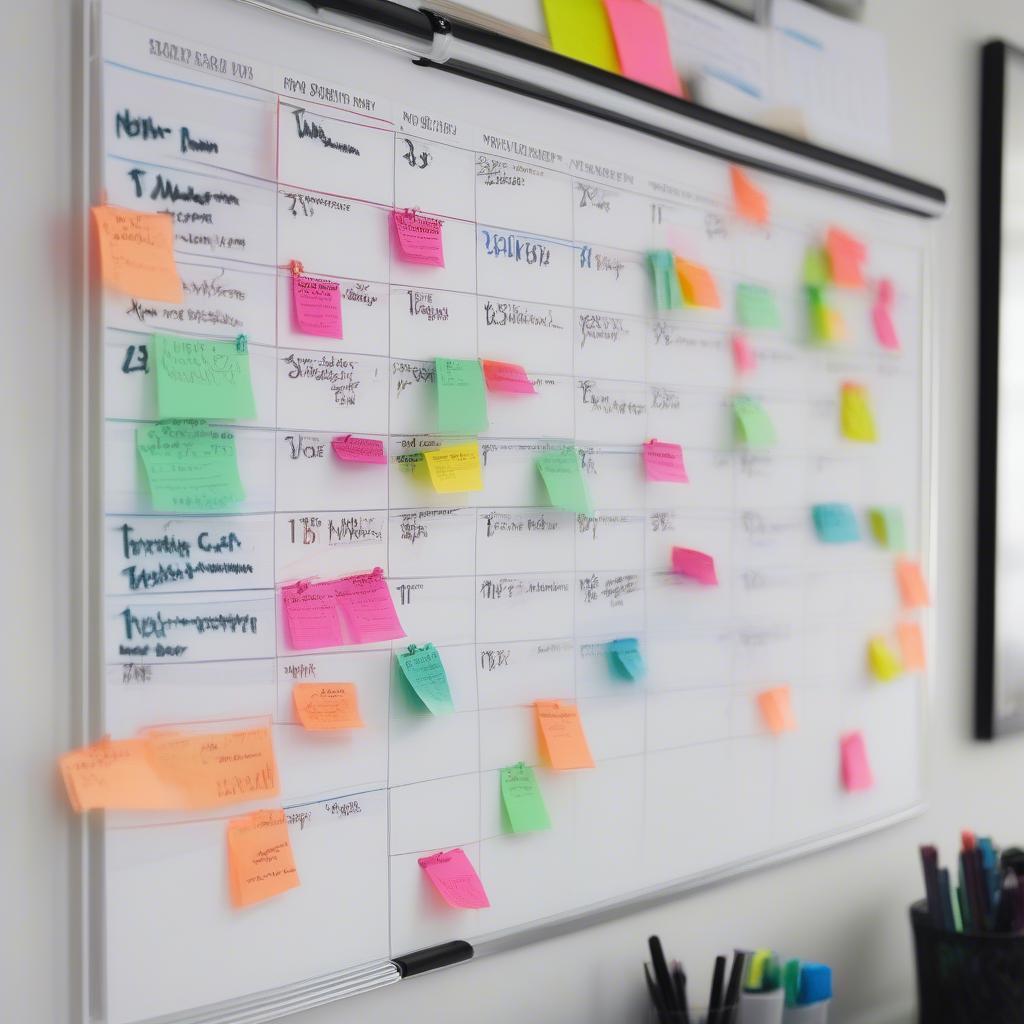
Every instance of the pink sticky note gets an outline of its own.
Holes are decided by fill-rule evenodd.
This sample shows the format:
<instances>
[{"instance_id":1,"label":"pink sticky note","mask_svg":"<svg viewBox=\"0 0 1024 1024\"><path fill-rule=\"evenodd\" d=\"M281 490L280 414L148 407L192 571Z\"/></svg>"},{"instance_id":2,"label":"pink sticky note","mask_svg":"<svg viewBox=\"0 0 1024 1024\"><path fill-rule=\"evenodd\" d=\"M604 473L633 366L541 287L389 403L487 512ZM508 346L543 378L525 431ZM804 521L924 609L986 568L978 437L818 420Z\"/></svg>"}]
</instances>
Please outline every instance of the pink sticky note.
<instances>
[{"instance_id":1,"label":"pink sticky note","mask_svg":"<svg viewBox=\"0 0 1024 1024\"><path fill-rule=\"evenodd\" d=\"M886 307L891 306L894 296L894 287L892 281L887 278L883 278L878 281L877 290L877 302Z\"/></svg>"},{"instance_id":2,"label":"pink sticky note","mask_svg":"<svg viewBox=\"0 0 1024 1024\"><path fill-rule=\"evenodd\" d=\"M376 642L401 638L406 635L398 618L382 568L378 567L370 573L350 576L335 581L335 590L338 596L343 623L347 628L344 643L359 644Z\"/></svg>"},{"instance_id":3,"label":"pink sticky note","mask_svg":"<svg viewBox=\"0 0 1024 1024\"><path fill-rule=\"evenodd\" d=\"M340 282L299 274L292 274L292 287L294 323L299 331L305 334L339 339L343 337L342 324Z\"/></svg>"},{"instance_id":4,"label":"pink sticky note","mask_svg":"<svg viewBox=\"0 0 1024 1024\"><path fill-rule=\"evenodd\" d=\"M523 394L536 394L535 388L521 365L485 359L481 361L487 389L496 392Z\"/></svg>"},{"instance_id":5,"label":"pink sticky note","mask_svg":"<svg viewBox=\"0 0 1024 1024\"><path fill-rule=\"evenodd\" d=\"M840 736L841 772L843 786L847 791L865 790L873 787L874 781L863 737L859 731L853 731Z\"/></svg>"},{"instance_id":6,"label":"pink sticky note","mask_svg":"<svg viewBox=\"0 0 1024 1024\"><path fill-rule=\"evenodd\" d=\"M612 30L622 74L633 80L679 97L683 96L679 75L673 64L661 9L644 0L603 0Z\"/></svg>"},{"instance_id":7,"label":"pink sticky note","mask_svg":"<svg viewBox=\"0 0 1024 1024\"><path fill-rule=\"evenodd\" d=\"M383 441L374 439L346 435L337 437L332 440L332 449L336 457L343 461L387 465L387 460Z\"/></svg>"},{"instance_id":8,"label":"pink sticky note","mask_svg":"<svg viewBox=\"0 0 1024 1024\"><path fill-rule=\"evenodd\" d=\"M682 447L677 444L662 442L654 439L644 444L643 450L646 478L651 481L688 483L688 476L684 464Z\"/></svg>"},{"instance_id":9,"label":"pink sticky note","mask_svg":"<svg viewBox=\"0 0 1024 1024\"><path fill-rule=\"evenodd\" d=\"M459 847L448 851L417 859L419 863L436 889L449 905L456 908L479 909L491 907L489 901L479 876L463 850Z\"/></svg>"},{"instance_id":10,"label":"pink sticky note","mask_svg":"<svg viewBox=\"0 0 1024 1024\"><path fill-rule=\"evenodd\" d=\"M735 334L732 339L732 350L735 368L739 374L748 374L756 370L757 364L756 353L742 334Z\"/></svg>"},{"instance_id":11,"label":"pink sticky note","mask_svg":"<svg viewBox=\"0 0 1024 1024\"><path fill-rule=\"evenodd\" d=\"M899 350L900 344L891 316L887 307L879 302L872 308L872 321L879 344L886 349Z\"/></svg>"},{"instance_id":12,"label":"pink sticky note","mask_svg":"<svg viewBox=\"0 0 1024 1024\"><path fill-rule=\"evenodd\" d=\"M421 215L413 210L396 210L392 211L391 222L400 257L407 262L431 266L444 267L442 224L440 220Z\"/></svg>"},{"instance_id":13,"label":"pink sticky note","mask_svg":"<svg viewBox=\"0 0 1024 1024\"><path fill-rule=\"evenodd\" d=\"M325 647L336 647L342 644L341 624L336 598L330 586L321 584L299 583L282 588L282 598L289 643L293 650L304 650Z\"/></svg>"},{"instance_id":14,"label":"pink sticky note","mask_svg":"<svg viewBox=\"0 0 1024 1024\"><path fill-rule=\"evenodd\" d=\"M686 576L704 585L718 585L718 581L713 558L707 554L696 550L673 546L672 551L672 569L674 573Z\"/></svg>"}]
</instances>

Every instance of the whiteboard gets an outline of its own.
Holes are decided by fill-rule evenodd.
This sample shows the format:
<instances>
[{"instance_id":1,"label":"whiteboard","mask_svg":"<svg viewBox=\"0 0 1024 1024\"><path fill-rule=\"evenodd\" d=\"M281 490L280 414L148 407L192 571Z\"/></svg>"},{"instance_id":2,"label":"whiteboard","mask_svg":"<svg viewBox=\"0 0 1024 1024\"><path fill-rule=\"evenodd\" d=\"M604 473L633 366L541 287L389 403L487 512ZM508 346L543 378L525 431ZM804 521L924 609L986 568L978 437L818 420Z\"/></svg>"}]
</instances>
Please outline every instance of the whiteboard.
<instances>
[{"instance_id":1,"label":"whiteboard","mask_svg":"<svg viewBox=\"0 0 1024 1024\"><path fill-rule=\"evenodd\" d=\"M923 672L880 686L867 672L867 637L891 631L901 612L891 553L870 542L828 546L815 537L809 507L818 502L900 506L911 551L928 563L930 433L925 308L930 230L925 219L780 177L760 176L773 210L767 229L733 217L727 162L639 132L419 66L402 54L225 0L109 0L96 9L92 199L149 211L172 209L185 302L177 307L98 291L91 349L96 381L99 567L87 604L103 608L93 736L127 737L155 725L270 722L301 887L241 912L228 901L224 822L239 813L107 812L90 872L94 1016L114 1024L170 1017L253 1021L399 979L391 958L458 938L484 950L563 922L834 842L910 814L921 802ZM246 499L229 514L173 518L153 512L134 452L134 427L156 419L155 386L144 352L153 330L210 339L248 338L258 419L232 424ZM437 356L507 360L525 366L539 393L527 402L491 393L482 493L448 496L422 489L401 456L438 445L432 363ZM287 644L278 590L295 580L365 571L381 565L409 641L294 653ZM836 348L808 345L802 280L803 255L835 223L866 240L869 276L893 281L898 353L878 347L865 293L836 293L851 337ZM723 298L722 309L656 312L644 252L668 247L710 268ZM290 687L298 681L356 681L365 728L341 736L308 734L295 721ZM596 769L558 773L540 764L531 703L557 699L577 704ZM344 342L298 334L291 324L288 263L341 282ZM394 649L431 641L442 651L456 712L434 717L412 706L395 668ZM550 507L534 463L539 450L568 442L580 447L596 514L583 518ZM491 898L489 910L452 910L432 891L416 858L455 846L465 849ZM501 818L498 769L521 760L535 765L553 828L511 836ZM783 329L747 332L759 369L741 385L731 362L735 287L746 281L773 290ZM415 267L393 258L387 220L393 208L415 207L443 220L445 268ZM881 439L875 446L846 442L838 431L838 386L851 378L868 386ZM777 444L757 453L736 447L730 399L741 390L760 399L776 427ZM251 630L185 630L162 652L130 635L133 615L194 622L239 617ZM689 484L647 483L639 447L652 436L683 445ZM876 780L872 790L846 793L839 781L839 736L861 730ZM330 438L351 432L384 440L389 466L348 469L330 457ZM799 729L776 737L760 721L756 693L776 684L790 685ZM690 587L668 572L673 544L712 553L721 585ZM612 677L604 645L619 636L638 636L649 672L639 684ZM543 261L517 260L494 240L509 237L543 247ZM175 571L197 557L247 568L191 577ZM305 117L345 151L298 131Z\"/></svg>"}]
</instances>

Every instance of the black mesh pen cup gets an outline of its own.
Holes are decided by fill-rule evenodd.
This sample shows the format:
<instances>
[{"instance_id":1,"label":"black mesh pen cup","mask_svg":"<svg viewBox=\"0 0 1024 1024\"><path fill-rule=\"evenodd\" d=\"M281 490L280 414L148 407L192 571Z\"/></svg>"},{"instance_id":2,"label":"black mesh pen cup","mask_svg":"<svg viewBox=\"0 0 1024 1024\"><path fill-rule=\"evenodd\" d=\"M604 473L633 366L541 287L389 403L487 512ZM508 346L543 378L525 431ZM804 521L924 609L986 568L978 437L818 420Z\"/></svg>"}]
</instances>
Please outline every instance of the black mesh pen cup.
<instances>
[{"instance_id":1,"label":"black mesh pen cup","mask_svg":"<svg viewBox=\"0 0 1024 1024\"><path fill-rule=\"evenodd\" d=\"M911 905L910 912L914 940L920 1024L1022 1024L1024 1020L1024 933L1012 935L977 933L957 933L937 928L928 917L925 900Z\"/></svg>"}]
</instances>

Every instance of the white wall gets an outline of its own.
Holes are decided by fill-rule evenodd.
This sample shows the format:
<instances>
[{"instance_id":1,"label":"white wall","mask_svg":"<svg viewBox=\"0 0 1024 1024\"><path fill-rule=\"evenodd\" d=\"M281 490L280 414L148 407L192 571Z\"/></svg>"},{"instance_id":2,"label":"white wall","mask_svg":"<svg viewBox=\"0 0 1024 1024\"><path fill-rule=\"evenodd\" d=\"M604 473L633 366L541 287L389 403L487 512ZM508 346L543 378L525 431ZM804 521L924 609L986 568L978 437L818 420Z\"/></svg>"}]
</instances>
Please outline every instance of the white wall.
<instances>
[{"instance_id":1,"label":"white wall","mask_svg":"<svg viewBox=\"0 0 1024 1024\"><path fill-rule=\"evenodd\" d=\"M910 1019L914 986L906 906L921 890L915 845L937 839L950 856L960 827L966 824L1005 842L1024 842L1024 806L1015 792L1024 764L1024 738L986 747L971 741L976 348L975 312L977 116L980 43L994 35L1024 44L1024 5L1018 0L869 0L867 22L885 32L890 44L895 166L946 188L951 202L939 232L935 317L940 378L939 506L936 647L928 774L931 811L910 823L809 858L561 938L427 976L369 996L294 1018L296 1024L539 1022L609 1024L643 1020L640 968L646 937L654 932L688 965L695 990L704 990L712 955L736 945L765 945L834 964L838 994L833 1020L889 1022ZM8 0L0 49L4 102L2 146L5 252L0 287L5 352L0 377L2 563L2 629L4 713L0 718L0 879L0 1019L25 1024L62 1024L70 1019L72 917L69 910L67 814L55 779L54 756L69 743L69 558L75 515L68 505L71 356L80 340L71 335L72 274L66 242L71 189L72 17L82 0ZM507 9L535 28L540 0L479 0L492 11Z\"/></svg>"}]
</instances>

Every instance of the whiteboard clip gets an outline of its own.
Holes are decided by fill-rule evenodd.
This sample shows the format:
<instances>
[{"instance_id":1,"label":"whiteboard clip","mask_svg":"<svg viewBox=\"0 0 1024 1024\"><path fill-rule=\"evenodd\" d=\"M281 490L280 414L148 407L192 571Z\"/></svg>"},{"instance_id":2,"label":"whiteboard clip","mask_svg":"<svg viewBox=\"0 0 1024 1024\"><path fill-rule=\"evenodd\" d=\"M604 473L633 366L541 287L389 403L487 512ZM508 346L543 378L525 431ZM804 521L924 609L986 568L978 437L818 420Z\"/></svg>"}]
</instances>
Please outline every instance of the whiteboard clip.
<instances>
[{"instance_id":1,"label":"whiteboard clip","mask_svg":"<svg viewBox=\"0 0 1024 1024\"><path fill-rule=\"evenodd\" d=\"M248 339L246 334L240 333L236 339L236 351L241 352L248 352Z\"/></svg>"},{"instance_id":2,"label":"whiteboard clip","mask_svg":"<svg viewBox=\"0 0 1024 1024\"><path fill-rule=\"evenodd\" d=\"M298 276L304 272L304 267L301 261L292 259L289 263L289 270L293 276Z\"/></svg>"}]
</instances>

